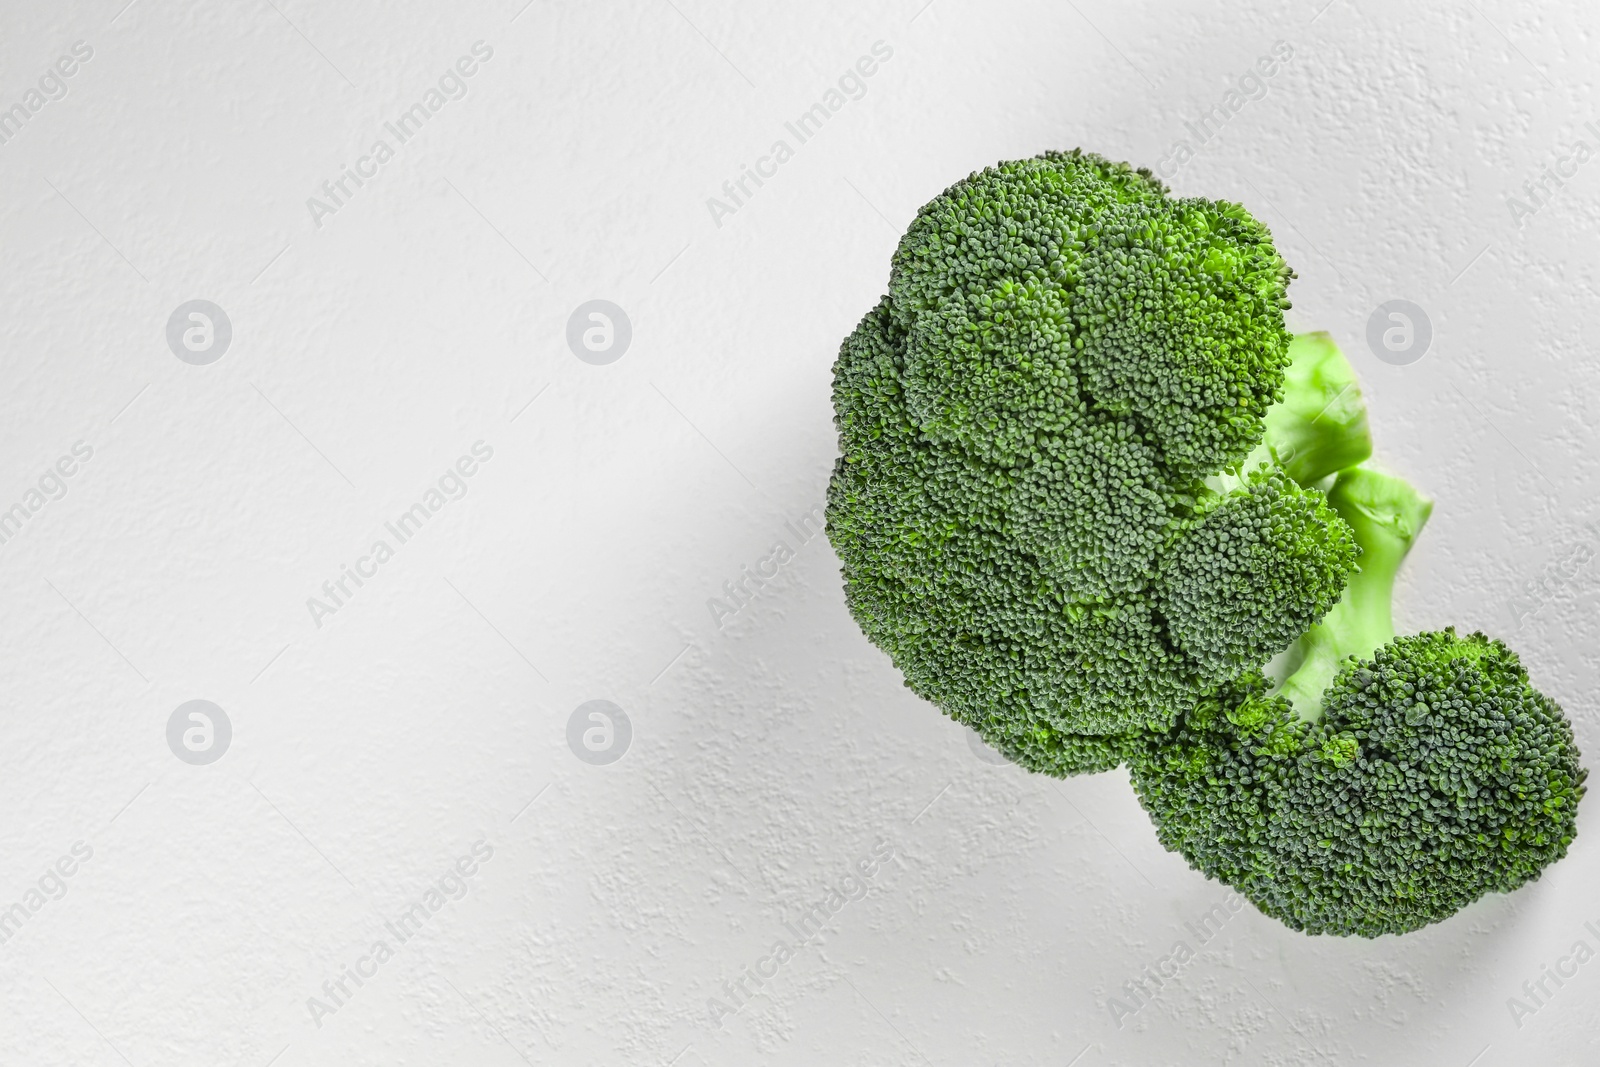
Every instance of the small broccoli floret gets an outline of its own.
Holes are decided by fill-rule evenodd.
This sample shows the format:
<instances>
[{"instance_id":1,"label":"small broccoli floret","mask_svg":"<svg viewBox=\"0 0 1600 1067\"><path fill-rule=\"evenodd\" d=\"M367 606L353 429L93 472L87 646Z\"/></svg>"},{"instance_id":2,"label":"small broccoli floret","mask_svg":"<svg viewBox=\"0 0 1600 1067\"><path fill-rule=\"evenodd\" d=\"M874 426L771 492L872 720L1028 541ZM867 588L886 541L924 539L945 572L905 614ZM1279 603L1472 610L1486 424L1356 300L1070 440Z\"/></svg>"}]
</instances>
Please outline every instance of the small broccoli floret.
<instances>
[{"instance_id":1,"label":"small broccoli floret","mask_svg":"<svg viewBox=\"0 0 1600 1067\"><path fill-rule=\"evenodd\" d=\"M1369 935L1406 932L1447 917L1487 892L1511 892L1563 856L1575 835L1575 817L1585 778L1570 723L1555 703L1534 689L1514 652L1478 632L1462 639L1449 630L1395 639L1368 660L1349 662L1325 694L1323 718L1309 736L1294 789L1276 806L1282 820L1275 828L1287 858L1273 891L1271 913L1306 931ZM1337 761L1325 752L1335 740L1345 745Z\"/></svg>"},{"instance_id":2,"label":"small broccoli floret","mask_svg":"<svg viewBox=\"0 0 1600 1067\"><path fill-rule=\"evenodd\" d=\"M1142 205L1117 205L1100 216L1098 232L1081 265L1076 344L1083 352L1085 391L1105 410L1134 415L1158 431L1151 435L1168 468L1178 474L1203 475L1238 462L1261 438L1261 419L1278 394L1289 336L1280 324L1290 272L1273 247L1266 228L1237 205L1186 198L1153 211Z\"/></svg>"},{"instance_id":3,"label":"small broccoli floret","mask_svg":"<svg viewBox=\"0 0 1600 1067\"><path fill-rule=\"evenodd\" d=\"M1318 490L1301 488L1282 471L1264 466L1249 474L1244 491L1227 495L1188 524L1163 562L1160 607L1177 643L1198 663L1200 677L1217 682L1259 669L1265 661L1297 639L1339 599L1358 553L1353 535Z\"/></svg>"},{"instance_id":4,"label":"small broccoli floret","mask_svg":"<svg viewBox=\"0 0 1600 1067\"><path fill-rule=\"evenodd\" d=\"M842 453L829 489L828 533L842 564L849 607L868 638L888 653L910 687L1023 765L1060 774L1114 767L1140 729L1165 729L1227 672L1260 668L1331 604L1350 566L1349 538L1317 494L1278 474L1242 479L1235 472L1264 437L1263 415L1280 395L1291 341L1282 321L1289 272L1262 225L1233 203L1172 199L1151 174L1076 151L1001 164L953 186L921 210L894 254L888 295L843 344L835 370L834 399ZM1235 628L1223 639L1203 631L1213 623Z\"/></svg>"},{"instance_id":5,"label":"small broccoli floret","mask_svg":"<svg viewBox=\"0 0 1600 1067\"><path fill-rule=\"evenodd\" d=\"M1585 778L1570 724L1557 705L1534 689L1514 652L1480 634L1459 638L1453 629L1395 639L1388 602L1396 572L1432 506L1401 479L1360 469L1344 473L1329 496L1365 551L1342 601L1302 641L1304 660L1276 695L1260 675L1237 678L1129 760L1134 784L1164 843L1204 873L1238 888L1264 912L1304 932L1368 936L1402 933L1443 919L1488 892L1510 892L1563 856L1575 833L1575 817Z\"/></svg>"}]
</instances>

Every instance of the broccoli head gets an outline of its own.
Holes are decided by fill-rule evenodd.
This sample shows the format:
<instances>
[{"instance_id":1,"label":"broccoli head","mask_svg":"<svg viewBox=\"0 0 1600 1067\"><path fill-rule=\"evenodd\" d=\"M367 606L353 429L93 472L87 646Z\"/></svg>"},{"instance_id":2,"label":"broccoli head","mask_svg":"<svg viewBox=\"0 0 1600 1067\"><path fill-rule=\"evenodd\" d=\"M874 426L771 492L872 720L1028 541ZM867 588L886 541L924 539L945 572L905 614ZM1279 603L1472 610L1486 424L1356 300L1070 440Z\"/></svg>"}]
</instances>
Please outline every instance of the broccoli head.
<instances>
[{"instance_id":1,"label":"broccoli head","mask_svg":"<svg viewBox=\"0 0 1600 1067\"><path fill-rule=\"evenodd\" d=\"M1235 203L1173 198L1150 173L1077 151L1000 164L959 182L921 209L893 256L888 293L841 346L832 390L841 451L828 492L827 529L843 570L848 607L868 638L889 655L909 686L1023 766L1060 775L1113 767L1143 744L1142 731L1162 731L1240 671L1259 670L1336 601L1357 556L1351 533L1317 490L1282 472L1279 451L1313 465L1302 444L1335 427L1350 441L1361 435L1329 418L1326 393L1339 374L1297 373L1285 398L1285 372L1318 342L1292 343L1283 321L1289 272L1265 228Z\"/></svg>"},{"instance_id":2,"label":"broccoli head","mask_svg":"<svg viewBox=\"0 0 1600 1067\"><path fill-rule=\"evenodd\" d=\"M1512 891L1566 854L1585 782L1571 725L1557 704L1534 689L1514 652L1479 633L1460 638L1453 629L1395 638L1389 602L1395 574L1432 506L1401 479L1358 467L1341 474L1328 498L1354 531L1364 554L1341 602L1300 640L1297 668L1275 693L1260 674L1241 674L1189 712L1170 733L1147 735L1144 750L1129 759L1133 783L1165 846L1182 854L1199 870L1240 890L1263 912L1305 932L1369 936L1407 932L1447 917L1486 893Z\"/></svg>"},{"instance_id":3,"label":"broccoli head","mask_svg":"<svg viewBox=\"0 0 1600 1067\"><path fill-rule=\"evenodd\" d=\"M1283 319L1290 273L1262 225L1233 203L1174 198L1148 173L1077 151L1000 164L953 186L920 210L893 256L887 294L841 345L832 390L841 450L828 491L827 531L842 565L848 607L868 638L890 656L910 687L1025 768L1061 776L1125 765L1163 844L1295 929L1348 936L1406 932L1442 919L1486 893L1516 889L1566 853L1585 781L1570 723L1501 642L1448 630L1396 638L1390 608L1395 575L1433 506L1404 480L1363 467L1373 448L1355 373L1327 334L1288 335Z\"/></svg>"}]
</instances>

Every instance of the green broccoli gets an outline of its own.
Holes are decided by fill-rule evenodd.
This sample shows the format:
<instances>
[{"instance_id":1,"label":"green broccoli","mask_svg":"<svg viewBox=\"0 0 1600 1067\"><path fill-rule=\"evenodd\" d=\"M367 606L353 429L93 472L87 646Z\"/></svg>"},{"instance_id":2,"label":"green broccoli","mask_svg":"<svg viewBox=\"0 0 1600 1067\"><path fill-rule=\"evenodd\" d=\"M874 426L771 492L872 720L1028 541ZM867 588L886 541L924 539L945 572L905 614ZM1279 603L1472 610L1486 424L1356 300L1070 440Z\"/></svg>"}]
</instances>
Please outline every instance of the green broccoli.
<instances>
[{"instance_id":1,"label":"green broccoli","mask_svg":"<svg viewBox=\"0 0 1600 1067\"><path fill-rule=\"evenodd\" d=\"M1233 203L1174 198L1148 173L1079 151L999 164L951 187L921 210L894 254L887 294L843 343L833 374L840 453L828 491L827 532L841 563L848 607L867 637L888 654L909 687L1026 769L1064 776L1125 766L1163 844L1297 930L1370 936L1412 930L1448 916L1485 893L1515 889L1566 853L1586 775L1562 709L1533 688L1515 654L1481 634L1459 637L1453 629L1395 638L1390 606L1395 575L1432 508L1407 482L1363 466L1373 453L1365 406L1353 370L1327 334L1289 335L1283 322L1289 271L1262 225Z\"/></svg>"},{"instance_id":2,"label":"green broccoli","mask_svg":"<svg viewBox=\"0 0 1600 1067\"><path fill-rule=\"evenodd\" d=\"M1132 781L1166 848L1180 853L1202 872L1237 888L1262 911L1301 931L1370 937L1410 931L1445 918L1487 892L1512 891L1563 856L1572 839L1585 777L1570 724L1556 704L1533 688L1515 653L1480 633L1460 638L1453 629L1395 638L1389 603L1396 572L1430 513L1432 504L1399 478L1358 467L1341 473L1328 498L1354 531L1364 553L1340 603L1295 647L1300 663L1274 694L1260 674L1241 676L1165 734L1148 734L1144 750L1129 760Z\"/></svg>"},{"instance_id":3,"label":"green broccoli","mask_svg":"<svg viewBox=\"0 0 1600 1067\"><path fill-rule=\"evenodd\" d=\"M1296 335L1292 342L1283 397L1265 413L1266 436L1278 462L1289 477L1301 485L1313 485L1339 471L1359 465L1372 455L1372 444L1363 394L1353 369L1328 333L1316 332Z\"/></svg>"},{"instance_id":4,"label":"green broccoli","mask_svg":"<svg viewBox=\"0 0 1600 1067\"><path fill-rule=\"evenodd\" d=\"M833 394L842 451L829 490L826 528L842 564L849 609L867 636L890 656L910 687L1025 767L1059 775L1106 769L1125 760L1145 730L1165 730L1215 686L1242 670L1259 669L1336 601L1356 557L1353 536L1316 489L1305 488L1276 464L1279 446L1300 469L1319 460L1304 444L1338 421L1336 377L1305 370L1284 378L1301 349L1312 364L1324 354L1316 338L1292 342L1282 322L1290 273L1262 225L1233 203L1173 198L1148 172L1075 151L1002 164L954 185L920 211L893 257L888 294L841 345Z\"/></svg>"}]
</instances>

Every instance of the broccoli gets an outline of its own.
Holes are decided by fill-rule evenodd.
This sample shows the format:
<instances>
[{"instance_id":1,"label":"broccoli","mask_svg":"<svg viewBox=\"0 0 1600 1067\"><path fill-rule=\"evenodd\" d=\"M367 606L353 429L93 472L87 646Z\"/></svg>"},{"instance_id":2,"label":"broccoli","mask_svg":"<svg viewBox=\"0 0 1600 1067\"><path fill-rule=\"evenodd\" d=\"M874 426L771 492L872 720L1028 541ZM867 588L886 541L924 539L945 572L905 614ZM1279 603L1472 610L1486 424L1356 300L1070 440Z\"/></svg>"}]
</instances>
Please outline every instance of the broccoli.
<instances>
[{"instance_id":1,"label":"broccoli","mask_svg":"<svg viewBox=\"0 0 1600 1067\"><path fill-rule=\"evenodd\" d=\"M1430 513L1431 503L1397 477L1358 467L1341 473L1328 496L1363 548L1360 567L1337 606L1296 644L1299 664L1274 693L1261 675L1242 675L1165 735L1147 735L1145 750L1128 760L1133 784L1165 847L1183 854L1193 867L1242 891L1261 911L1305 932L1372 936L1406 932L1445 918L1488 892L1511 892L1567 853L1585 777L1570 724L1556 704L1533 688L1515 653L1478 632L1461 638L1453 629L1395 638L1389 603L1396 572Z\"/></svg>"},{"instance_id":2,"label":"broccoli","mask_svg":"<svg viewBox=\"0 0 1600 1067\"><path fill-rule=\"evenodd\" d=\"M1586 775L1562 709L1533 688L1515 653L1478 632L1462 638L1452 629L1396 638L1390 608L1395 573L1431 513L1431 503L1402 479L1373 470L1367 412L1354 372L1327 333L1290 335L1283 321L1291 272L1264 227L1236 203L1173 197L1150 173L1075 150L999 164L958 182L921 209L892 257L888 292L843 342L834 369L833 400L841 449L828 490L827 533L840 561L848 609L870 641L886 652L911 689L1026 769L1061 776L1125 767L1162 843L1298 931L1369 936L1408 931L1446 917L1487 892L1514 890L1566 853Z\"/></svg>"},{"instance_id":3,"label":"broccoli","mask_svg":"<svg viewBox=\"0 0 1600 1067\"><path fill-rule=\"evenodd\" d=\"M888 654L912 689L1024 767L1059 775L1107 769L1125 760L1145 730L1164 730L1214 686L1242 670L1260 668L1335 602L1355 562L1354 538L1321 496L1289 475L1322 460L1303 444L1337 421L1338 373L1316 374L1327 357L1317 337L1292 341L1282 322L1290 273L1262 225L1233 203L1171 198L1150 173L1077 151L1000 164L953 186L921 210L893 256L888 293L843 343L835 369L834 400L841 450L828 493L827 529L844 574L848 607L868 638ZM1299 466L1278 468L1279 448Z\"/></svg>"},{"instance_id":4,"label":"broccoli","mask_svg":"<svg viewBox=\"0 0 1600 1067\"><path fill-rule=\"evenodd\" d=\"M1266 439L1287 476L1302 485L1314 485L1339 471L1359 465L1373 454L1365 401L1353 369L1328 333L1316 332L1294 336L1283 397L1265 413Z\"/></svg>"}]
</instances>

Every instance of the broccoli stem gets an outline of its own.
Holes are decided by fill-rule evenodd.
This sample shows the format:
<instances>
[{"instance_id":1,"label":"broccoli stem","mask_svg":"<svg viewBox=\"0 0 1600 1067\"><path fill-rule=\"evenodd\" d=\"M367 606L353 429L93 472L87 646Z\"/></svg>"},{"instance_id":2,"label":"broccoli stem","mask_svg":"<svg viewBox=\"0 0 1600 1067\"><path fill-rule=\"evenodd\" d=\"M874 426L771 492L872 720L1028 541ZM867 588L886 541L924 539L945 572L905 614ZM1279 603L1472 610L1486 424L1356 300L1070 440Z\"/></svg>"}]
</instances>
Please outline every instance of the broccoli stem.
<instances>
[{"instance_id":1,"label":"broccoli stem","mask_svg":"<svg viewBox=\"0 0 1600 1067\"><path fill-rule=\"evenodd\" d=\"M1264 444L1274 460L1298 484L1309 487L1332 474L1360 464L1371 456L1372 446L1365 404L1355 372L1328 333L1316 332L1294 336L1289 347L1291 362L1285 373L1283 398L1266 410ZM1256 456L1247 463L1253 467Z\"/></svg>"},{"instance_id":2,"label":"broccoli stem","mask_svg":"<svg viewBox=\"0 0 1600 1067\"><path fill-rule=\"evenodd\" d=\"M1291 701L1301 720L1319 721L1323 710L1323 695L1347 657L1367 658L1395 637L1391 606L1394 581L1402 563L1432 512L1432 501L1400 477L1359 467L1342 471L1327 495L1330 504L1351 528L1362 551L1356 573L1352 575L1341 598L1325 617L1296 642L1300 663L1277 692Z\"/></svg>"}]
</instances>

